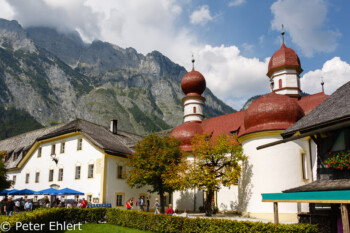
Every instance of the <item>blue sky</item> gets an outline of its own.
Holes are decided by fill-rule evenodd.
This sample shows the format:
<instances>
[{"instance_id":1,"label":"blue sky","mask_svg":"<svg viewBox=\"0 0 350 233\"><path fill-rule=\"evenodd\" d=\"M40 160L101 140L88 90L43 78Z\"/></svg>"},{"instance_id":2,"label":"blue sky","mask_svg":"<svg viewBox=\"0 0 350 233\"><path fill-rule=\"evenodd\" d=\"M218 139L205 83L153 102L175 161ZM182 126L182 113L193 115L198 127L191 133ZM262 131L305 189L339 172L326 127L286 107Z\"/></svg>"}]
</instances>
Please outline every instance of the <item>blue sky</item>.
<instances>
[{"instance_id":1,"label":"blue sky","mask_svg":"<svg viewBox=\"0 0 350 233\"><path fill-rule=\"evenodd\" d=\"M98 39L112 43L124 48L133 46L138 52L146 54L156 49L189 70L191 66L190 60L193 52L196 59L196 68L206 77L207 85L215 95L236 109L240 109L245 101L251 96L269 92L269 83L266 75L268 60L281 45L281 23L285 25L285 39L287 47L293 48L299 54L303 70L301 82L302 90L311 94L321 91L321 76L325 82L325 92L330 94L343 84L350 81L350 29L348 25L350 21L350 1L346 0L186 0L59 0L0 0L0 18L15 19L24 26L47 26L54 27L63 32L76 29L87 42Z\"/></svg>"}]
</instances>

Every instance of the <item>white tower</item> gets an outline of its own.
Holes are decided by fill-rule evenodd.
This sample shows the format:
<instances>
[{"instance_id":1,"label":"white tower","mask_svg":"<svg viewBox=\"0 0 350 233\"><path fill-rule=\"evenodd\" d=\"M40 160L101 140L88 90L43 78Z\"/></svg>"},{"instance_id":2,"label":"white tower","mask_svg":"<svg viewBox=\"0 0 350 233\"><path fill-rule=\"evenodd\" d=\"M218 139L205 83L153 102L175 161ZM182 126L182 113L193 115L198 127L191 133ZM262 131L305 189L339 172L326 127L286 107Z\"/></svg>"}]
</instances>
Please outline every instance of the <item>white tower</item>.
<instances>
[{"instance_id":1,"label":"white tower","mask_svg":"<svg viewBox=\"0 0 350 233\"><path fill-rule=\"evenodd\" d=\"M270 78L271 88L275 93L299 98L301 96L300 79L300 75L303 71L301 67L299 58L293 49L286 47L284 43L284 31L282 31L282 36L283 40L281 48L275 52L271 58L269 63L267 76Z\"/></svg>"},{"instance_id":2,"label":"white tower","mask_svg":"<svg viewBox=\"0 0 350 233\"><path fill-rule=\"evenodd\" d=\"M184 122L195 121L199 121L201 122L204 118L203 110L205 98L200 95L205 91L206 87L206 82L204 76L199 72L194 70L194 65L191 71L184 75L181 82L181 87L183 91L186 95L182 100L184 104ZM191 62L194 64L194 58Z\"/></svg>"}]
</instances>

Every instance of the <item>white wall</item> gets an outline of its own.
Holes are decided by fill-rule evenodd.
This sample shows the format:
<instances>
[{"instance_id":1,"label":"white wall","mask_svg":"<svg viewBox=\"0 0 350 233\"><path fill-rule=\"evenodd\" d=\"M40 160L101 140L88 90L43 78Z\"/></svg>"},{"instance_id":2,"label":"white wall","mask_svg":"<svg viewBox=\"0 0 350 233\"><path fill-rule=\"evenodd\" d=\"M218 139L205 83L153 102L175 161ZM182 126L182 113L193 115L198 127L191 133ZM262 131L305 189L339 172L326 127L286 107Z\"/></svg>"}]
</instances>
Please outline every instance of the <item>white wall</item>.
<instances>
[{"instance_id":1,"label":"white wall","mask_svg":"<svg viewBox=\"0 0 350 233\"><path fill-rule=\"evenodd\" d=\"M12 187L19 190L25 188L37 191L49 188L51 184L56 184L60 186L60 189L65 188L70 188L85 193L85 199L87 194L91 194L94 197L100 197L101 175L102 163L100 163L103 154L98 150L88 141L83 136L82 150L77 151L77 139L82 137L80 136L73 136L73 137L46 143L40 145L42 148L42 156L39 158L37 157L38 149L36 149L31 157L25 164L22 169L16 171L8 172L9 179L12 179L13 175L17 175L16 184ZM51 154L51 145L56 143L56 157L58 161L57 165L52 159ZM81 167L81 178L78 180L75 179L75 166L79 164ZM94 178L88 178L88 164L94 164ZM63 168L63 181L58 181L58 174L59 168ZM54 169L53 182L49 182L49 169ZM65 143L65 153L60 154L60 143L64 141ZM39 183L35 183L35 175L36 171L40 171L40 176ZM30 174L30 179L28 184L25 183L26 172Z\"/></svg>"},{"instance_id":2,"label":"white wall","mask_svg":"<svg viewBox=\"0 0 350 233\"><path fill-rule=\"evenodd\" d=\"M301 157L300 152L302 150L306 151L308 158L309 178L311 174L309 159L308 143L306 139L301 139L294 141L285 143L259 150L255 147L276 141L281 139L281 137L277 135L275 136L268 136L246 140L242 143L244 154L248 156L248 162L249 170L248 174L250 180L247 186L247 195L251 196L246 206L247 212L256 213L273 213L273 207L272 203L263 203L261 195L263 193L278 193L284 190L300 186L305 184L311 180L307 181L302 179ZM279 213L297 213L297 203L279 203Z\"/></svg>"}]
</instances>

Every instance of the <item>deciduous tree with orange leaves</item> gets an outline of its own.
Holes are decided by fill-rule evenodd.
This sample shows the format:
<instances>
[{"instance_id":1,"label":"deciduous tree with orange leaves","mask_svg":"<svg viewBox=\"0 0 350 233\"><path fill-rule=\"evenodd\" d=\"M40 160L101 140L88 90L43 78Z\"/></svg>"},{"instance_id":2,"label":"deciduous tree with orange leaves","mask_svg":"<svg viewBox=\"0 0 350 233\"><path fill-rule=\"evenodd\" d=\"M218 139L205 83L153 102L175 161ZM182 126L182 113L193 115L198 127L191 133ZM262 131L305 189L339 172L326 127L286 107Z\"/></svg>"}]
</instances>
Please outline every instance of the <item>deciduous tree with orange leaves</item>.
<instances>
[{"instance_id":1,"label":"deciduous tree with orange leaves","mask_svg":"<svg viewBox=\"0 0 350 233\"><path fill-rule=\"evenodd\" d=\"M238 142L236 137L223 134L214 137L209 134L206 133L194 136L191 142L193 151L188 154L187 160L183 160L183 162L179 169L177 174L167 176L172 178L166 181L177 189L196 188L201 189L207 192L207 196L205 206L206 215L210 216L213 212L212 205L212 201L215 191L217 191L223 186L230 186L236 184L241 173L241 167L246 158L243 154L242 146Z\"/></svg>"},{"instance_id":2,"label":"deciduous tree with orange leaves","mask_svg":"<svg viewBox=\"0 0 350 233\"><path fill-rule=\"evenodd\" d=\"M131 167L131 170L129 171L127 183L132 187L139 188L148 185L151 189L148 191L158 193L160 197L161 207L161 212L164 213L164 195L166 192L170 193L174 191L174 186L168 185L165 181L168 179L167 174L177 173L178 167L183 158L183 151L179 148L181 141L166 136L162 138L155 134L150 134L141 141L136 144L134 154L128 156L129 158L127 165Z\"/></svg>"}]
</instances>

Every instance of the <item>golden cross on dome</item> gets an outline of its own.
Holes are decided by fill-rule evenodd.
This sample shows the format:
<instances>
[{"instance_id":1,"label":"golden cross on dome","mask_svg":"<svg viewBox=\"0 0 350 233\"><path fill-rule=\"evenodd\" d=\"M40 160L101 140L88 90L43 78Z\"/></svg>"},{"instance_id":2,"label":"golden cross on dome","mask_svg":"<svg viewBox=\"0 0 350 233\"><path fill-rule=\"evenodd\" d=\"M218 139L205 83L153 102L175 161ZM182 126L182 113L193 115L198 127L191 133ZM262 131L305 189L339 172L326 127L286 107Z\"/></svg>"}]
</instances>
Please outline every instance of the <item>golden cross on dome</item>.
<instances>
[{"instance_id":1,"label":"golden cross on dome","mask_svg":"<svg viewBox=\"0 0 350 233\"><path fill-rule=\"evenodd\" d=\"M284 30L284 26L282 23L282 31L281 33L282 37L282 41L284 45L284 37L285 31Z\"/></svg>"}]
</instances>

